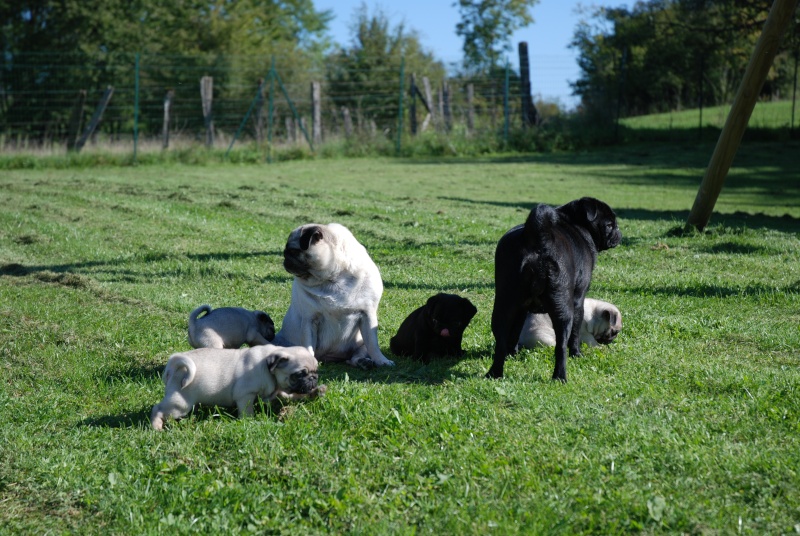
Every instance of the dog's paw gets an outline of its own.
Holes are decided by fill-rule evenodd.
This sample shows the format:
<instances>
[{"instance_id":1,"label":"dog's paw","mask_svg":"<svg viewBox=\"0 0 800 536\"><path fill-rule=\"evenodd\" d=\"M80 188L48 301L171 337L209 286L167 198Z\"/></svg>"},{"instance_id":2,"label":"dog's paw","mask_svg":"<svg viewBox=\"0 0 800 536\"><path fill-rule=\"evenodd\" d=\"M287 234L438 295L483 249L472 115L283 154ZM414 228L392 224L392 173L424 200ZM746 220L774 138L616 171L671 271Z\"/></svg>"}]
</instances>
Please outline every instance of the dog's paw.
<instances>
[{"instance_id":1,"label":"dog's paw","mask_svg":"<svg viewBox=\"0 0 800 536\"><path fill-rule=\"evenodd\" d=\"M377 365L372 359L367 356L356 357L352 358L347 362L352 366L358 367L363 370L370 370L377 367Z\"/></svg>"},{"instance_id":2,"label":"dog's paw","mask_svg":"<svg viewBox=\"0 0 800 536\"><path fill-rule=\"evenodd\" d=\"M500 370L495 369L495 367L493 367L489 369L489 371L485 374L485 378L490 379L498 379L503 378L503 373L502 369Z\"/></svg>"}]
</instances>

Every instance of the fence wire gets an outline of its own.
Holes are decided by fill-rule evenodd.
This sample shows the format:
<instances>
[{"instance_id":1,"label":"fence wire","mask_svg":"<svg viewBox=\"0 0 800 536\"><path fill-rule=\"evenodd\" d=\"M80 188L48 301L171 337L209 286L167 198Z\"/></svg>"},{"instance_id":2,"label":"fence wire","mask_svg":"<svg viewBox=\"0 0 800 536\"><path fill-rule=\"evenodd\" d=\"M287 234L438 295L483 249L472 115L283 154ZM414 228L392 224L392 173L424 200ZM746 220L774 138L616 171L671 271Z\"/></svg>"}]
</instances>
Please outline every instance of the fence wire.
<instances>
[{"instance_id":1,"label":"fence wire","mask_svg":"<svg viewBox=\"0 0 800 536\"><path fill-rule=\"evenodd\" d=\"M375 67L368 70L337 73L329 67L308 68L308 61L299 66L284 58L274 66L286 93L270 75L273 57L144 55L114 54L88 65L76 55L29 53L6 57L0 69L0 150L67 147L71 136L87 134L104 94L111 88L113 93L86 145L131 147L135 131L139 141L165 147L188 143L205 143L210 127L215 146L226 147L238 132L240 142L265 141L268 126L274 143L304 143L301 126L323 141L348 136L383 136L393 140L401 124L403 135L433 130L500 134L523 125L524 95L517 70L512 67L498 69L488 76L425 81L419 73L403 72L395 66ZM209 76L213 84L210 116L205 114L200 81ZM320 84L318 101L312 97L312 83ZM413 74L418 91L411 93ZM315 109L320 121L314 123Z\"/></svg>"}]
</instances>

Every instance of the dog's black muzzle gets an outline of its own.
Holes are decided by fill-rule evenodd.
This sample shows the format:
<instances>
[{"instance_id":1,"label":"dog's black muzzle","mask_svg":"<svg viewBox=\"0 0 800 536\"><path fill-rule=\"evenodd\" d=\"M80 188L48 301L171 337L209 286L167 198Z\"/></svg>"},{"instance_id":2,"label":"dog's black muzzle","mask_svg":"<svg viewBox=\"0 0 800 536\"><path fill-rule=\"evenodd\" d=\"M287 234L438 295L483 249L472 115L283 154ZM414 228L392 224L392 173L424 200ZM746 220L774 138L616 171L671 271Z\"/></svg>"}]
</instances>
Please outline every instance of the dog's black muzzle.
<instances>
[{"instance_id":1,"label":"dog's black muzzle","mask_svg":"<svg viewBox=\"0 0 800 536\"><path fill-rule=\"evenodd\" d=\"M316 388L318 384L318 374L315 372L309 372L303 371L290 375L290 392L300 394L308 394Z\"/></svg>"},{"instance_id":2,"label":"dog's black muzzle","mask_svg":"<svg viewBox=\"0 0 800 536\"><path fill-rule=\"evenodd\" d=\"M297 256L299 250L294 250L288 248L284 250L284 258L283 265L286 271L299 277L307 277L309 274L306 267L303 262L298 259Z\"/></svg>"},{"instance_id":3,"label":"dog's black muzzle","mask_svg":"<svg viewBox=\"0 0 800 536\"><path fill-rule=\"evenodd\" d=\"M617 330L610 330L597 337L596 339L598 343L606 345L612 343L620 332Z\"/></svg>"}]
</instances>

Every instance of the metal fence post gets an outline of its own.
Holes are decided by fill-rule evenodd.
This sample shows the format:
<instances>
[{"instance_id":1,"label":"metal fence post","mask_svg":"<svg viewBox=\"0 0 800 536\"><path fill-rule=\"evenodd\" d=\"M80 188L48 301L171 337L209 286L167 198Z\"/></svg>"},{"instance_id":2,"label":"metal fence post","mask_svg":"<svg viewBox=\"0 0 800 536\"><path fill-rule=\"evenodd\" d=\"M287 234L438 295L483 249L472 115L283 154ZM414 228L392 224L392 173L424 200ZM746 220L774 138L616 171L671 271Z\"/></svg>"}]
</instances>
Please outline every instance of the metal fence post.
<instances>
[{"instance_id":1,"label":"metal fence post","mask_svg":"<svg viewBox=\"0 0 800 536\"><path fill-rule=\"evenodd\" d=\"M403 97L404 89L404 57L401 59L399 87L398 119L396 142L396 152L397 156L400 156L401 150L401 140L403 125L403 105L404 101Z\"/></svg>"},{"instance_id":2,"label":"metal fence post","mask_svg":"<svg viewBox=\"0 0 800 536\"><path fill-rule=\"evenodd\" d=\"M259 83L256 95L252 101L239 127L233 137L227 150L225 154L225 158L228 158L230 152L233 146L241 133L255 106L261 95L263 85L263 81Z\"/></svg>"},{"instance_id":3,"label":"metal fence post","mask_svg":"<svg viewBox=\"0 0 800 536\"><path fill-rule=\"evenodd\" d=\"M135 88L134 117L133 150L133 164L135 165L137 162L138 134L139 101L140 66L140 53L136 53L135 58Z\"/></svg>"},{"instance_id":4,"label":"metal fence post","mask_svg":"<svg viewBox=\"0 0 800 536\"><path fill-rule=\"evenodd\" d=\"M270 84L268 103L268 146L267 159L268 163L272 163L272 155L273 147L272 143L273 125L274 99L275 59L276 57L272 56L271 63L271 67L268 75Z\"/></svg>"},{"instance_id":5,"label":"metal fence post","mask_svg":"<svg viewBox=\"0 0 800 536\"><path fill-rule=\"evenodd\" d=\"M504 143L508 145L509 135L509 123L510 119L509 100L509 81L510 79L509 62L507 58L505 69L504 92L503 95L504 119Z\"/></svg>"}]
</instances>

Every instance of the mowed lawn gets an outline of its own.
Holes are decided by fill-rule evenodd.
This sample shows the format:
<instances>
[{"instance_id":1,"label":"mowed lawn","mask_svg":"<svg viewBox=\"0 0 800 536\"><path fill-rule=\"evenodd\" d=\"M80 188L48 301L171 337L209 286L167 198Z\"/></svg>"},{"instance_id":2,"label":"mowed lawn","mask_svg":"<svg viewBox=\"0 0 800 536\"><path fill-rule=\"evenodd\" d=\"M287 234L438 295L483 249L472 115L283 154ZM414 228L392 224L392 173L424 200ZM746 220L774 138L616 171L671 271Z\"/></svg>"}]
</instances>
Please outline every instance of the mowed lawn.
<instances>
[{"instance_id":1,"label":"mowed lawn","mask_svg":"<svg viewBox=\"0 0 800 536\"><path fill-rule=\"evenodd\" d=\"M571 154L461 160L331 159L264 165L150 166L4 171L0 174L0 440L0 533L155 534L569 534L594 533L791 534L800 531L800 195L797 143L747 144L741 149L706 233L680 234L713 146L681 143ZM163 395L160 373L170 353L187 350L186 327L189 310L203 303L265 310L279 326L289 304L291 279L282 266L282 251L289 232L302 223L336 221L349 227L378 264L386 286L379 310L381 348L391 358L388 341L407 314L439 291L467 296L479 310L465 335L466 357L425 365L396 357L397 367L362 371L343 365L322 365L319 373L329 392L320 400L258 410L254 418L239 420L228 409L203 407L159 433L149 429L149 410ZM586 195L598 197L616 209L624 238L620 247L600 254L590 295L618 305L625 325L616 342L568 361L568 384L550 382L554 359L550 349L524 350L507 362L504 380L484 380L492 355L493 254L497 240L538 202L558 204Z\"/></svg>"}]
</instances>

